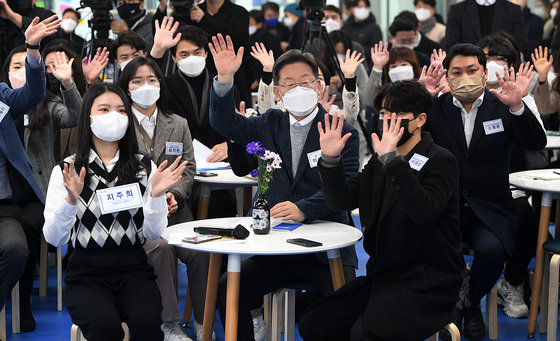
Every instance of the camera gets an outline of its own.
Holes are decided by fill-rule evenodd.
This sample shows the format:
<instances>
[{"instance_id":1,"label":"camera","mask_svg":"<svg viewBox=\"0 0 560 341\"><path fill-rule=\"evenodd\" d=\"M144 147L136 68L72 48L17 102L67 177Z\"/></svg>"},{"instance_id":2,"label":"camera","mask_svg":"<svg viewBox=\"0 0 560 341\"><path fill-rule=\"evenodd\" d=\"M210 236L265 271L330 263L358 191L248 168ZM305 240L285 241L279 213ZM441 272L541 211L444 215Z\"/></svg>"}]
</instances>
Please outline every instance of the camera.
<instances>
[{"instance_id":1,"label":"camera","mask_svg":"<svg viewBox=\"0 0 560 341\"><path fill-rule=\"evenodd\" d=\"M109 11L113 9L114 4L112 0L81 0L80 4L81 8L87 7L91 8L92 14L93 14L88 24L92 31L92 40L88 45L90 48L88 55L92 57L98 47L105 47L110 45L111 41L109 38L109 32L111 28L112 16Z\"/></svg>"},{"instance_id":2,"label":"camera","mask_svg":"<svg viewBox=\"0 0 560 341\"><path fill-rule=\"evenodd\" d=\"M191 8L195 5L195 1L193 0L171 0L171 6L172 4L174 10L173 15L174 19L178 21L182 24L183 24L187 23L190 17L190 12Z\"/></svg>"},{"instance_id":3,"label":"camera","mask_svg":"<svg viewBox=\"0 0 560 341\"><path fill-rule=\"evenodd\" d=\"M313 22L319 22L323 19L324 15L323 9L326 4L326 0L301 0L299 7L299 9L303 10L307 10L307 19Z\"/></svg>"},{"instance_id":4,"label":"camera","mask_svg":"<svg viewBox=\"0 0 560 341\"><path fill-rule=\"evenodd\" d=\"M110 0L82 0L80 3L81 7L90 7L93 11L98 10L105 10L110 11L113 7L113 2Z\"/></svg>"}]
</instances>

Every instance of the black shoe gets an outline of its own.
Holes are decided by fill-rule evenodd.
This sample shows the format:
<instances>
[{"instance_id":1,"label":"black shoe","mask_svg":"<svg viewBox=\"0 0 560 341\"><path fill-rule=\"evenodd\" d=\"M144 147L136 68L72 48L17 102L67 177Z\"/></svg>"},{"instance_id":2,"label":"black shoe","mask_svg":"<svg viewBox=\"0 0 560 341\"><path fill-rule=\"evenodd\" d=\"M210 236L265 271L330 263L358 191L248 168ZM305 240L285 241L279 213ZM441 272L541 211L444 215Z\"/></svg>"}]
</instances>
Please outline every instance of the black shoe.
<instances>
[{"instance_id":1,"label":"black shoe","mask_svg":"<svg viewBox=\"0 0 560 341\"><path fill-rule=\"evenodd\" d=\"M455 324L459 331L461 331L463 316L463 310L456 308L455 309L453 323ZM447 329L445 328L444 328L439 331L439 336L442 340L446 341L450 341L452 339L451 335Z\"/></svg>"},{"instance_id":2,"label":"black shoe","mask_svg":"<svg viewBox=\"0 0 560 341\"><path fill-rule=\"evenodd\" d=\"M481 311L480 306L472 306L470 307L465 307L464 312L464 329L463 333L466 338L471 340L476 341L484 339L485 335L485 326Z\"/></svg>"},{"instance_id":3,"label":"black shoe","mask_svg":"<svg viewBox=\"0 0 560 341\"><path fill-rule=\"evenodd\" d=\"M20 328L22 332L32 332L35 330L36 326L36 322L33 316L29 305L24 304L20 304Z\"/></svg>"}]
</instances>

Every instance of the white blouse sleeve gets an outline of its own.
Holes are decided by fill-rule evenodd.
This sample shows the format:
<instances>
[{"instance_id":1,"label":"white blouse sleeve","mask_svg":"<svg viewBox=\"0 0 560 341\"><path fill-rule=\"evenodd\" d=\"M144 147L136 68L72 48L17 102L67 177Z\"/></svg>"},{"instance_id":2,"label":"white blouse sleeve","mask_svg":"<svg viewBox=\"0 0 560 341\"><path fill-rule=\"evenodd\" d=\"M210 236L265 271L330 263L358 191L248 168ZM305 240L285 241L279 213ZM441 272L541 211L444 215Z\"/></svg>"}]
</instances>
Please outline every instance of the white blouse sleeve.
<instances>
[{"instance_id":1,"label":"white blouse sleeve","mask_svg":"<svg viewBox=\"0 0 560 341\"><path fill-rule=\"evenodd\" d=\"M75 223L76 218L77 206L69 204L65 199L68 193L64 186L61 168L58 165L53 168L49 182L45 204L44 215L45 221L43 229L43 233L47 242L55 246L60 246L67 243L69 239L71 230Z\"/></svg>"},{"instance_id":2,"label":"white blouse sleeve","mask_svg":"<svg viewBox=\"0 0 560 341\"><path fill-rule=\"evenodd\" d=\"M151 173L149 174L147 187L143 197L144 201L144 205L143 212L144 216L143 233L144 237L154 240L160 237L163 231L168 225L167 216L168 211L167 208L166 196L164 195L153 199L151 196L152 187L151 182L153 176L157 170L157 167L153 161L151 161Z\"/></svg>"}]
</instances>

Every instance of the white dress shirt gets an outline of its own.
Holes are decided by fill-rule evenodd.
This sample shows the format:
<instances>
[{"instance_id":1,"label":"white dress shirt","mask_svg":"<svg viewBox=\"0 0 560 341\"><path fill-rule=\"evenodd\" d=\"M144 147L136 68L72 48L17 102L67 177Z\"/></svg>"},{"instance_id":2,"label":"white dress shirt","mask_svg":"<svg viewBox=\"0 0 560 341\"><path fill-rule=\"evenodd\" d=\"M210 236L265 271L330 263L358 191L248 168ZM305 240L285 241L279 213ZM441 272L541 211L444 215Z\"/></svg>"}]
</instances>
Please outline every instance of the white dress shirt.
<instances>
[{"instance_id":1,"label":"white dress shirt","mask_svg":"<svg viewBox=\"0 0 560 341\"><path fill-rule=\"evenodd\" d=\"M315 118L319 110L318 106L312 111L313 112L303 119L299 121L292 116L294 115L289 114L289 121L290 125L295 125L304 126L312 122Z\"/></svg>"},{"instance_id":2,"label":"white dress shirt","mask_svg":"<svg viewBox=\"0 0 560 341\"><path fill-rule=\"evenodd\" d=\"M68 193L64 185L63 175L60 166L56 165L51 174L46 197L44 213L45 221L43 228L44 235L47 242L55 246L59 246L67 243L70 237L71 231L75 224L78 205L71 205L65 199ZM143 198L144 203L143 210L144 220L142 229L144 237L151 239L158 239L167 225L167 206L165 194L156 198L152 198L150 194L152 190L151 180L157 170L157 166L151 161L151 172L148 177L148 183ZM105 167L109 173L114 168L119 158L119 151L118 150L115 156ZM97 158L101 161L98 155L92 149L90 151L88 163L93 162ZM92 200L98 200L95 196Z\"/></svg>"},{"instance_id":3,"label":"white dress shirt","mask_svg":"<svg viewBox=\"0 0 560 341\"><path fill-rule=\"evenodd\" d=\"M136 117L138 121L151 139L153 138L153 136L155 128L158 111L157 106L152 116L150 117L147 116L142 113L132 106L132 111L133 113Z\"/></svg>"}]
</instances>

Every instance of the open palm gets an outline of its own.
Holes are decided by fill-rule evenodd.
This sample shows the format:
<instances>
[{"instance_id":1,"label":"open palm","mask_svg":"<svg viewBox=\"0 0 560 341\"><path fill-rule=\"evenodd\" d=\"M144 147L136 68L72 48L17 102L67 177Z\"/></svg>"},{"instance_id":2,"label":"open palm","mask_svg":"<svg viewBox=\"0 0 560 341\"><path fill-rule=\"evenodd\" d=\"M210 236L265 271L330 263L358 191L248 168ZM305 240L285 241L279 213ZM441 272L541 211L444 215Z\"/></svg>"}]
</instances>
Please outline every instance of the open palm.
<instances>
[{"instance_id":1,"label":"open palm","mask_svg":"<svg viewBox=\"0 0 560 341\"><path fill-rule=\"evenodd\" d=\"M384 43L380 40L379 43L374 45L375 46L371 48L371 56L375 69L380 70L386 65L389 60L388 43Z\"/></svg>"},{"instance_id":2,"label":"open palm","mask_svg":"<svg viewBox=\"0 0 560 341\"><path fill-rule=\"evenodd\" d=\"M502 78L499 74L497 75L500 86L502 90L501 93L494 89L489 90L503 103L509 106L511 111L516 111L522 108L522 93L520 85L516 83L515 72L512 66L509 70L504 65L504 77Z\"/></svg>"},{"instance_id":3,"label":"open palm","mask_svg":"<svg viewBox=\"0 0 560 341\"><path fill-rule=\"evenodd\" d=\"M547 79L548 73L552 66L553 62L553 57L548 55L548 47L543 48L542 46L537 47L534 52L531 56L533 63L535 69L539 75L539 81L543 82Z\"/></svg>"},{"instance_id":4,"label":"open palm","mask_svg":"<svg viewBox=\"0 0 560 341\"><path fill-rule=\"evenodd\" d=\"M181 38L181 33L178 33L174 38L174 35L177 30L179 25L179 21L174 22L173 17L164 17L160 26L158 20L155 20L155 27L154 42L153 47L151 52L152 56L158 58L162 57L166 50L177 45Z\"/></svg>"},{"instance_id":5,"label":"open palm","mask_svg":"<svg viewBox=\"0 0 560 341\"><path fill-rule=\"evenodd\" d=\"M341 153L347 141L352 134L348 133L342 136L342 130L344 122L344 114L340 114L340 118L337 112L335 112L332 117L332 124L330 121L329 114L325 114L324 120L325 128L323 131L321 122L318 123L318 129L320 136L321 153L327 157L336 158L341 155Z\"/></svg>"},{"instance_id":6,"label":"open palm","mask_svg":"<svg viewBox=\"0 0 560 341\"><path fill-rule=\"evenodd\" d=\"M169 167L165 168L167 164L167 160L163 161L159 166L157 170L152 177L151 181L152 189L151 193L152 197L158 197L163 195L173 186L178 183L186 166L187 161L185 161L179 165L181 158L179 155L176 159Z\"/></svg>"},{"instance_id":7,"label":"open palm","mask_svg":"<svg viewBox=\"0 0 560 341\"><path fill-rule=\"evenodd\" d=\"M346 56L344 60L339 58L340 66L341 70L343 73L345 78L349 79L354 77L356 70L360 64L364 61L364 58L361 58L361 53L348 49L346 52Z\"/></svg>"},{"instance_id":8,"label":"open palm","mask_svg":"<svg viewBox=\"0 0 560 341\"><path fill-rule=\"evenodd\" d=\"M263 67L263 72L272 72L274 64L274 55L272 50L267 52L265 45L262 43L256 42L254 46L251 47L252 51L251 50L250 55L261 63Z\"/></svg>"},{"instance_id":9,"label":"open palm","mask_svg":"<svg viewBox=\"0 0 560 341\"><path fill-rule=\"evenodd\" d=\"M209 43L209 47L214 59L215 66L218 73L218 81L223 82L228 82L232 81L234 75L240 67L242 62L244 48L240 47L236 55L233 44L233 43L229 35L224 39L221 33L212 37L212 43Z\"/></svg>"},{"instance_id":10,"label":"open palm","mask_svg":"<svg viewBox=\"0 0 560 341\"><path fill-rule=\"evenodd\" d=\"M82 69L84 76L89 84L96 82L99 78L99 76L103 70L108 64L109 60L109 52L105 46L102 51L99 47L93 59L89 60L87 56L82 59Z\"/></svg>"}]
</instances>

